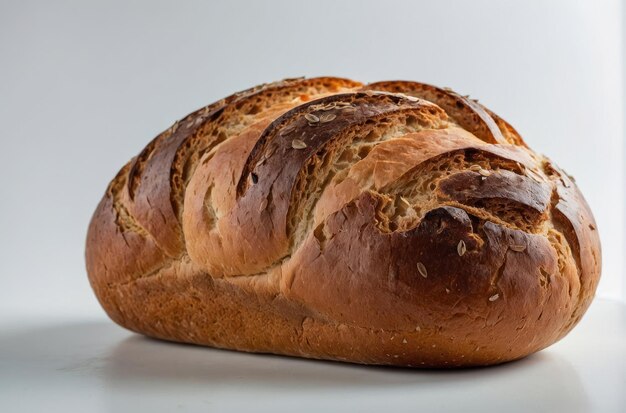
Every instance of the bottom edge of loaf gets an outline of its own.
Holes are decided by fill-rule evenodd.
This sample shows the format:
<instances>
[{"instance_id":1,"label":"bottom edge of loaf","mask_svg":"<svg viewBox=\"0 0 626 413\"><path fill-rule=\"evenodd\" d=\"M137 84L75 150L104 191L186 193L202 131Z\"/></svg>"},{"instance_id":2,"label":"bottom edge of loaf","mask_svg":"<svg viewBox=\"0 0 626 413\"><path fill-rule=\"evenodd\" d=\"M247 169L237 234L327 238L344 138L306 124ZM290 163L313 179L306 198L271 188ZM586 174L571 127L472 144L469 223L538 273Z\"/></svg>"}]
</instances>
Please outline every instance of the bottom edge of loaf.
<instances>
[{"instance_id":1,"label":"bottom edge of loaf","mask_svg":"<svg viewBox=\"0 0 626 413\"><path fill-rule=\"evenodd\" d=\"M521 359L546 347L554 342L512 343L504 348L502 342L450 340L435 329L421 328L404 331L368 328L325 320L311 313L305 314L294 309L291 303L281 303L279 299L250 293L227 281L215 279L203 273L181 276L175 267L155 277L147 277L120 284L106 284L92 283L97 296L109 316L119 325L134 332L156 339L237 351L372 365L423 368L453 368L495 365Z\"/></svg>"}]
</instances>

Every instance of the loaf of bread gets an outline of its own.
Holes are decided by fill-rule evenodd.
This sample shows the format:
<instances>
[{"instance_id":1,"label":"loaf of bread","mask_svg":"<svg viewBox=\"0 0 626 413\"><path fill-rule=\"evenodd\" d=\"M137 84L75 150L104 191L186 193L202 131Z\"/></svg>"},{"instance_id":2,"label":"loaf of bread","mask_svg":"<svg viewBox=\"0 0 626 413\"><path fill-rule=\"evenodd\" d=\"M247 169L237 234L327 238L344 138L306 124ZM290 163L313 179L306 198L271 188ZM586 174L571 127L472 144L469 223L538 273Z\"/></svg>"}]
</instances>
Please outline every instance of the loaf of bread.
<instances>
[{"instance_id":1,"label":"loaf of bread","mask_svg":"<svg viewBox=\"0 0 626 413\"><path fill-rule=\"evenodd\" d=\"M567 334L583 316L594 295L601 269L599 238L591 212L573 180L547 158L532 151L512 126L476 101L446 89L415 82L395 81L367 84L340 78L287 79L239 92L188 115L154 139L116 174L94 214L87 235L86 258L89 280L101 304L111 318L125 328L155 338L235 350L384 365L439 367L487 365L518 359L549 346Z\"/></svg>"}]
</instances>

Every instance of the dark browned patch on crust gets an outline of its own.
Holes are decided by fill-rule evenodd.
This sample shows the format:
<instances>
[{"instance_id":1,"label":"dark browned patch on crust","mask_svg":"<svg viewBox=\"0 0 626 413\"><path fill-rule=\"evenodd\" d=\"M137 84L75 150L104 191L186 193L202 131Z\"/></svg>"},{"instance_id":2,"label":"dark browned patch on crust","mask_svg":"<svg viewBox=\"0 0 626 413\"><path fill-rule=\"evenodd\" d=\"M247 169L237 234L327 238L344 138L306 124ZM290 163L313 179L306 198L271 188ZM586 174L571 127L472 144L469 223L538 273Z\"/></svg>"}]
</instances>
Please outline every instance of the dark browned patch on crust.
<instances>
[{"instance_id":1,"label":"dark browned patch on crust","mask_svg":"<svg viewBox=\"0 0 626 413\"><path fill-rule=\"evenodd\" d=\"M484 176L478 172L469 171L459 172L439 181L439 188L442 196L464 203L482 199L503 199L515 202L533 209L539 213L544 212L550 201L551 187L546 183L540 183L530 178L502 169L490 171L489 175Z\"/></svg>"},{"instance_id":2,"label":"dark browned patch on crust","mask_svg":"<svg viewBox=\"0 0 626 413\"><path fill-rule=\"evenodd\" d=\"M480 169L476 171L465 171L452 174L440 180L437 185L439 200L451 200L480 209L524 231L534 233L541 230L541 222L548 218L547 211L550 201L551 187L548 183L540 182L520 174L504 169L489 170Z\"/></svg>"}]
</instances>

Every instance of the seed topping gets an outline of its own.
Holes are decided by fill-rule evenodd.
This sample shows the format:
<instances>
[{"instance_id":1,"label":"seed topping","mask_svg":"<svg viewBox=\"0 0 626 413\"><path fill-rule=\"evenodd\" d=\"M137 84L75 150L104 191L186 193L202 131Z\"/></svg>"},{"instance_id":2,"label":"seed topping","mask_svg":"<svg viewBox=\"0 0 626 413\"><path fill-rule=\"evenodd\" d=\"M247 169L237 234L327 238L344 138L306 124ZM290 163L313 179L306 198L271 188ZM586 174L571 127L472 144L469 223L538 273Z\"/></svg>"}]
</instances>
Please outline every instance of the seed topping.
<instances>
[{"instance_id":1,"label":"seed topping","mask_svg":"<svg viewBox=\"0 0 626 413\"><path fill-rule=\"evenodd\" d=\"M419 262L418 261L417 266L418 271L423 278L427 278L427 271L423 263Z\"/></svg>"},{"instance_id":2,"label":"seed topping","mask_svg":"<svg viewBox=\"0 0 626 413\"><path fill-rule=\"evenodd\" d=\"M302 149L307 148L307 146L305 142L299 139L293 139L291 145L293 149Z\"/></svg>"}]
</instances>

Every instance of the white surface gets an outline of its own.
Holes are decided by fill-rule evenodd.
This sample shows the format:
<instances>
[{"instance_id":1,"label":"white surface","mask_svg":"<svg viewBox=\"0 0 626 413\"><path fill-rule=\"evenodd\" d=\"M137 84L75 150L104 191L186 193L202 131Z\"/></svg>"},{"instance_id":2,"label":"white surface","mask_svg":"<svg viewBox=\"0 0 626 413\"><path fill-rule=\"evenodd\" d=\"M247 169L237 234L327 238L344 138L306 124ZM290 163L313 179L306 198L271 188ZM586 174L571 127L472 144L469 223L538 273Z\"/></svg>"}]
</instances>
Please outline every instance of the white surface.
<instances>
[{"instance_id":1,"label":"white surface","mask_svg":"<svg viewBox=\"0 0 626 413\"><path fill-rule=\"evenodd\" d=\"M623 121L623 50L619 0L448 1L307 1L303 0L259 1L31 1L0 2L0 186L2 190L0 208L0 313L100 313L84 273L83 248L88 221L113 174L157 133L192 110L235 91L260 83L292 76L339 75L367 81L398 78L418 80L451 87L476 97L512 123L536 150L549 155L576 178L596 216L603 243L603 273L599 296L621 297L624 240Z\"/></svg>"},{"instance_id":2,"label":"white surface","mask_svg":"<svg viewBox=\"0 0 626 413\"><path fill-rule=\"evenodd\" d=\"M523 361L494 368L453 372L395 370L249 355L156 342L132 335L105 320L87 282L82 256L87 223L106 186L118 168L175 119L235 91L260 83L293 76L340 75L366 81L401 79L425 81L472 94L513 124L534 149L550 156L575 177L595 213L603 244L604 271L598 295L626 299L624 221L624 92L624 4L618 0L444 1L309 0L251 1L28 1L0 2L0 252L0 412L135 411L222 411L237 408L298 412L347 409L363 411L546 411L625 411L625 310L614 302L598 302L572 335L553 347Z\"/></svg>"},{"instance_id":3,"label":"white surface","mask_svg":"<svg viewBox=\"0 0 626 413\"><path fill-rule=\"evenodd\" d=\"M343 411L366 412L540 412L625 412L626 406L626 304L598 299L581 323L569 336L550 348L520 361L489 368L448 371L381 368L263 355L248 354L155 341L128 332L103 319L70 319L35 323L14 319L0 324L0 411L5 412L172 412L237 412L241 411L306 413Z\"/></svg>"}]
</instances>

